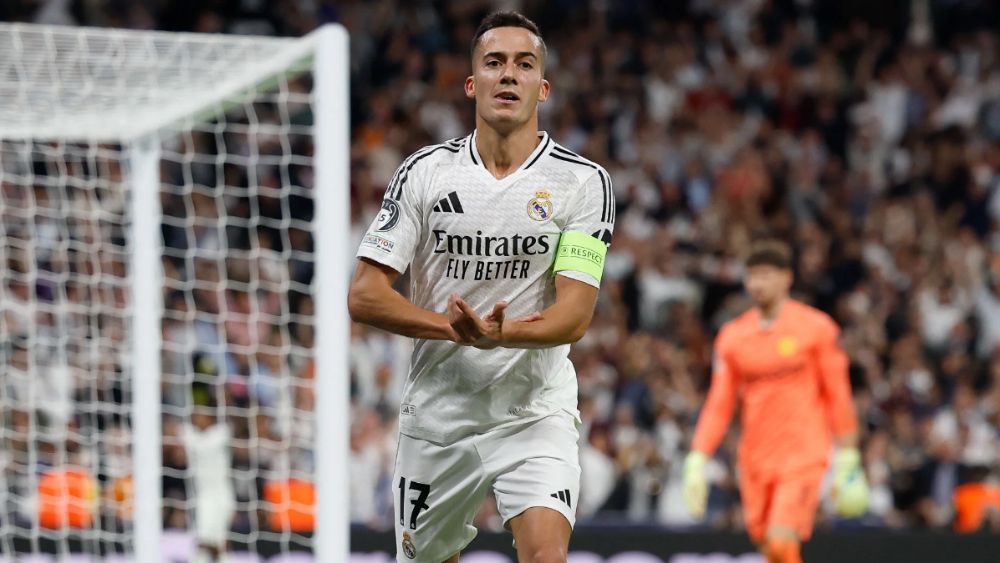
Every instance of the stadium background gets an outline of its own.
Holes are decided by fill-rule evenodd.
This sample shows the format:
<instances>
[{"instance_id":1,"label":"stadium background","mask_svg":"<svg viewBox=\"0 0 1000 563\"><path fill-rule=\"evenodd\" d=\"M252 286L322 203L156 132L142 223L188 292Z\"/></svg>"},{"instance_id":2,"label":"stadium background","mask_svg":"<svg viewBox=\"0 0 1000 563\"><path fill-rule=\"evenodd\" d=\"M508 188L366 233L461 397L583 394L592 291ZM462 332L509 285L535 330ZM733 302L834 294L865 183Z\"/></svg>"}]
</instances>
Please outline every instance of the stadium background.
<instances>
[{"instance_id":1,"label":"stadium background","mask_svg":"<svg viewBox=\"0 0 1000 563\"><path fill-rule=\"evenodd\" d=\"M863 423L863 459L872 488L870 513L859 521L840 522L824 507L818 526L823 532L862 528L911 534L955 529L960 512L982 501L1000 477L1000 45L1000 4L986 0L783 0L414 2L256 1L246 0L115 2L17 0L0 4L0 19L185 31L301 35L326 22L340 22L352 33L352 237L343 247L353 253L397 164L417 147L468 133L474 109L460 87L467 73L469 41L479 18L493 7L521 9L540 24L549 46L547 73L554 93L541 107L541 126L567 147L607 166L615 185L619 221L597 312L588 335L574 347L582 416L580 523L600 537L616 530L654 530L638 544L667 536L658 530L715 529L741 550L739 504L733 478L734 440L728 439L717 457L707 523L689 520L679 496L680 466L709 379L712 337L721 324L749 305L740 290L740 257L754 235L768 233L791 241L796 251L796 296L832 314L842 326L856 403ZM351 517L359 542L388 537L392 522L391 474L399 393L409 360L407 341L355 324L351 342ZM972 520L968 528L1000 533L1000 499L992 511ZM482 531L500 531L495 508L488 499L476 520ZM308 361L294 361L290 378L311 379ZM309 330L291 335L298 345L311 346ZM176 529L184 520L167 511L164 522ZM163 459L180 456L167 447ZM313 408L305 395L298 407Z\"/></svg>"}]
</instances>

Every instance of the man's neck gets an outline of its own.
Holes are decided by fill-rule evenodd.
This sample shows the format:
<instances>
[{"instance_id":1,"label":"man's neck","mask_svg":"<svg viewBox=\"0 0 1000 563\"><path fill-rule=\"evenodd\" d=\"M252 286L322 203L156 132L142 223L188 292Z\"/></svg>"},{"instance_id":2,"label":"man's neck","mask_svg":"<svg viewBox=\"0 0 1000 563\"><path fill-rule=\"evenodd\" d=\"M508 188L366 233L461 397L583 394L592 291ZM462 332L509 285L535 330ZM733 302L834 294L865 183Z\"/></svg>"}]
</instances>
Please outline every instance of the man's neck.
<instances>
[{"instance_id":1,"label":"man's neck","mask_svg":"<svg viewBox=\"0 0 1000 563\"><path fill-rule=\"evenodd\" d=\"M539 143L537 124L535 119L508 133L502 133L482 122L477 123L476 136L476 148L487 170L497 179L503 179L519 169L524 162L536 148Z\"/></svg>"},{"instance_id":2,"label":"man's neck","mask_svg":"<svg viewBox=\"0 0 1000 563\"><path fill-rule=\"evenodd\" d=\"M765 305L760 305L757 307L761 324L765 328L773 325L781 311L782 308L788 297L781 297Z\"/></svg>"}]
</instances>

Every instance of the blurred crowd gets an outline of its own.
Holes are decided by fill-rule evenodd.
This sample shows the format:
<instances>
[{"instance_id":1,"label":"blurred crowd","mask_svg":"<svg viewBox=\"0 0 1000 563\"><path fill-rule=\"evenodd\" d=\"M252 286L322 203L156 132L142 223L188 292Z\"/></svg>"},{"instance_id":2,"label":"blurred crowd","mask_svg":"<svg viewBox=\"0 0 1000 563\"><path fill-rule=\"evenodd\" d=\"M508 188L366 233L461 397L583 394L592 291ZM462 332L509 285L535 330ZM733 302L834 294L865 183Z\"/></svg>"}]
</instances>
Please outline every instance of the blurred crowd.
<instances>
[{"instance_id":1,"label":"blurred crowd","mask_svg":"<svg viewBox=\"0 0 1000 563\"><path fill-rule=\"evenodd\" d=\"M570 149L607 166L615 185L618 218L597 313L586 337L572 349L580 387L582 483L580 521L694 525L680 500L680 465L710 378L713 336L722 324L749 306L741 290L741 258L753 237L766 234L791 241L796 251L794 296L827 311L841 324L862 431L863 456L871 487L871 510L860 525L895 527L950 527L972 499L988 504L1000 473L1000 48L995 32L1000 10L989 2L861 2L696 0L689 2L506 2L538 21L550 49L546 72L553 94L540 108L541 127ZM340 4L339 19L352 31L354 129L352 150L355 241L375 214L386 183L400 161L421 145L463 135L472 127L474 109L460 87L469 70L468 42L488 3L418 3L401 6L377 2ZM352 343L353 386L352 477L374 488L355 490L354 521L383 528L391 524L390 482L395 417L400 381L405 375L405 341L356 326ZM741 528L733 466L737 427L715 459L707 525L729 529ZM1000 528L996 507L962 526ZM489 501L478 518L484 527L498 526ZM836 522L826 508L822 525L859 525Z\"/></svg>"},{"instance_id":2,"label":"blurred crowd","mask_svg":"<svg viewBox=\"0 0 1000 563\"><path fill-rule=\"evenodd\" d=\"M480 17L495 7L521 9L541 26L549 51L546 72L553 93L540 109L541 126L565 146L606 166L615 184L618 221L592 329L572 350L580 388L582 485L579 512L581 523L632 523L741 529L735 483L735 427L714 460L707 523L691 521L680 498L680 465L710 378L713 336L722 324L750 306L741 289L742 257L754 237L765 234L789 240L795 249L795 296L830 313L840 323L862 430L863 459L871 486L871 511L860 522L838 523L824 507L820 526L1000 528L1000 509L981 511L1000 480L1000 44L1000 6L987 0L692 0L684 2L573 0L440 1L112 2L5 2L0 16L126 27L300 35L329 20L343 23L351 33L352 191L352 252L377 210L386 185L401 160L421 146L466 134L474 124L472 102L463 95L470 40ZM221 398L237 416L236 474L252 482L259 473L237 469L279 458L239 449L285 443L284 477L309 466L308 436L288 438L297 427L277 428L258 407L311 411L308 350L312 345L308 239L211 231L193 241L188 234L222 215L248 219L249 208L206 189L166 166L164 176L184 197L165 189L167 268L165 341L188 342L178 373L230 381ZM399 395L409 359L409 341L355 324L351 341L351 517L356 524L382 529L392 526L392 474ZM247 268L218 252L250 248L271 260L254 264L261 283L246 291ZM476 520L483 528L500 528L496 509L488 498ZM292 324L252 326L245 320L267 318L284 306ZM187 139L176 151L213 152L207 137ZM184 454L168 438L164 461L181 470ZM295 186L312 187L307 168L292 171ZM311 210L273 207L308 222ZM223 185L246 183L245 172L235 169ZM169 405L188 400L185 389L165 396ZM265 485L247 482L243 490L259 498Z\"/></svg>"},{"instance_id":3,"label":"blurred crowd","mask_svg":"<svg viewBox=\"0 0 1000 563\"><path fill-rule=\"evenodd\" d=\"M193 427L201 414L200 428L227 424L229 468L236 510L230 526L235 541L301 541L314 527L314 367L312 118L309 77L295 73L275 77L273 91L231 100L225 113L162 138L160 170L162 296L161 355L163 524L170 529L193 529L196 518L193 443L201 434ZM102 531L90 536L101 549L119 549L129 541L133 506L132 421L133 379L146 375L131 364L132 308L145 305L132 302L132 258L137 249L129 238L131 218L127 150L112 143L4 140L0 146L0 362L0 551L14 551L7 542L16 537L65 538L67 529Z\"/></svg>"},{"instance_id":4,"label":"blurred crowd","mask_svg":"<svg viewBox=\"0 0 1000 563\"><path fill-rule=\"evenodd\" d=\"M282 92L233 109L225 117L163 143L161 169L163 300L161 374L163 445L163 522L169 528L189 528L194 495L190 440L193 415L207 415L212 423L229 425L232 479L238 508L231 529L244 539L312 530L314 407L311 200L312 177L307 84L300 79L284 83ZM0 388L0 528L7 534L33 529L44 537L63 527L104 530L100 539L112 545L125 539L132 512L131 405L135 370L130 366L131 256L124 152L105 144L0 142L0 212L4 264L0 324L4 373ZM255 167L244 165L250 153L255 155ZM254 134L246 126L253 108Z\"/></svg>"}]
</instances>

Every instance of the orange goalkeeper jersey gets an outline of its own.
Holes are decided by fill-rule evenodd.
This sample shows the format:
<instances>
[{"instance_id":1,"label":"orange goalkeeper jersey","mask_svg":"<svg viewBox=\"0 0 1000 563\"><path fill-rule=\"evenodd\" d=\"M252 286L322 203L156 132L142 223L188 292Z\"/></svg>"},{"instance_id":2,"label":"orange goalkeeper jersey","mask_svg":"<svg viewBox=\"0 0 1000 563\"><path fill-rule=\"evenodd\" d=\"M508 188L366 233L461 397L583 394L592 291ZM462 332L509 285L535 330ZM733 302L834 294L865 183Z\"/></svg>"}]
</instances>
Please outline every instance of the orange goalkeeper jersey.
<instances>
[{"instance_id":1,"label":"orange goalkeeper jersey","mask_svg":"<svg viewBox=\"0 0 1000 563\"><path fill-rule=\"evenodd\" d=\"M724 325L717 338L715 348L715 362L709 394L698 421L692 448L710 455L716 450L725 433L738 399L741 407L741 435L738 460L742 469L757 474L779 474L827 461L833 435L855 433L857 422L851 397L847 357L837 343L839 331L833 320L822 312L797 301L787 300L769 328L762 326L759 313L755 308Z\"/></svg>"}]
</instances>

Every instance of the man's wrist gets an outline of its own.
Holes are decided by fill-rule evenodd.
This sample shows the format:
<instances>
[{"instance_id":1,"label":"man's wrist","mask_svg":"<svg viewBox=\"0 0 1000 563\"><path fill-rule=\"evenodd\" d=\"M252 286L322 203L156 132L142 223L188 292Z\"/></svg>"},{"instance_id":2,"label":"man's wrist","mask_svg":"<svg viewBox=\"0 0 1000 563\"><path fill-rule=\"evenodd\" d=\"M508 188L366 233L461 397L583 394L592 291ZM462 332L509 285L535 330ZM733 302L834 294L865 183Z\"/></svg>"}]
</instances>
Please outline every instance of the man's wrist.
<instances>
[{"instance_id":1,"label":"man's wrist","mask_svg":"<svg viewBox=\"0 0 1000 563\"><path fill-rule=\"evenodd\" d=\"M700 471L707 465L708 457L705 453L698 450L692 449L685 458L685 467L694 470Z\"/></svg>"},{"instance_id":2,"label":"man's wrist","mask_svg":"<svg viewBox=\"0 0 1000 563\"><path fill-rule=\"evenodd\" d=\"M455 329L451 324L448 317L445 315L440 315L440 323L438 327L438 332L441 334L440 339L458 343L462 340Z\"/></svg>"},{"instance_id":3,"label":"man's wrist","mask_svg":"<svg viewBox=\"0 0 1000 563\"><path fill-rule=\"evenodd\" d=\"M498 346L503 346L513 341L513 337L516 335L517 329L517 321L505 318L500 324L497 339Z\"/></svg>"},{"instance_id":4,"label":"man's wrist","mask_svg":"<svg viewBox=\"0 0 1000 563\"><path fill-rule=\"evenodd\" d=\"M858 449L854 447L842 447L836 449L834 456L834 463L836 471L849 471L860 466L861 457Z\"/></svg>"}]
</instances>

